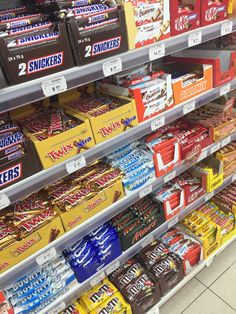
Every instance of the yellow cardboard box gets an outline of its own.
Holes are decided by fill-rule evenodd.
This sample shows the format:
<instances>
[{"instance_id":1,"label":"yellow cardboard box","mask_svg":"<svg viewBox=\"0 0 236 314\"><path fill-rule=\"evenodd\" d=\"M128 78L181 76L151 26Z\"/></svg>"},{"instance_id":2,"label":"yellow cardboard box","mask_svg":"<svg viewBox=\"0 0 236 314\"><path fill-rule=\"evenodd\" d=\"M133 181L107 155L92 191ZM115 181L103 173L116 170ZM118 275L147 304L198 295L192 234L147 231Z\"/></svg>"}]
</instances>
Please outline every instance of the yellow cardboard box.
<instances>
[{"instance_id":1,"label":"yellow cardboard box","mask_svg":"<svg viewBox=\"0 0 236 314\"><path fill-rule=\"evenodd\" d=\"M78 99L80 96L80 92L73 91L65 96L59 97L59 103L62 107L67 109L67 113L68 113L79 119L90 121L91 127L96 144L103 142L118 135L135 126L138 125L138 120L135 101L134 100L124 96L117 97L122 104L122 105L113 110L110 111L96 117L90 115L82 112L79 112L71 108L68 103L69 101Z\"/></svg>"},{"instance_id":2,"label":"yellow cardboard box","mask_svg":"<svg viewBox=\"0 0 236 314\"><path fill-rule=\"evenodd\" d=\"M123 188L121 179L94 195L90 198L81 202L70 210L66 212L60 210L58 206L55 205L55 209L59 214L62 220L65 230L68 231L74 228L93 216L109 206L114 203L114 201L119 199L124 196Z\"/></svg>"},{"instance_id":3,"label":"yellow cardboard box","mask_svg":"<svg viewBox=\"0 0 236 314\"><path fill-rule=\"evenodd\" d=\"M24 128L24 134L31 139L34 144L38 154L43 167L44 169L51 167L68 159L75 156L89 148L93 147L95 144L89 120L82 116L78 118L84 122L74 128L73 128L49 138L42 141L40 141L31 133ZM26 109L25 107L12 113L12 117L16 120L25 116L31 113L35 110L31 105ZM70 111L70 113L65 110L66 113L76 118Z\"/></svg>"},{"instance_id":4,"label":"yellow cardboard box","mask_svg":"<svg viewBox=\"0 0 236 314\"><path fill-rule=\"evenodd\" d=\"M0 251L0 274L17 264L44 247L51 242L52 238L57 235L56 239L64 234L64 229L60 217L56 216L53 220L44 226L32 233L28 236L19 241L17 241L12 245Z\"/></svg>"}]
</instances>

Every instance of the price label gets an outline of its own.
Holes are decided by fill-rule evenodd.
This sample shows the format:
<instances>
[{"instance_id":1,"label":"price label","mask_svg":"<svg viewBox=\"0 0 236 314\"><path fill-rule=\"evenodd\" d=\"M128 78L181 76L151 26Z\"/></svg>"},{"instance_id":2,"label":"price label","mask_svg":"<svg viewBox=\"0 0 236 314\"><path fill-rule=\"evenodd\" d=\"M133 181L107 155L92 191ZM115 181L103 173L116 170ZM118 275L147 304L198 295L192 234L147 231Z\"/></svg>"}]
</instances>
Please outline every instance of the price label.
<instances>
[{"instance_id":1,"label":"price label","mask_svg":"<svg viewBox=\"0 0 236 314\"><path fill-rule=\"evenodd\" d=\"M164 177L164 182L166 183L176 177L176 171L173 171L171 172Z\"/></svg>"},{"instance_id":2,"label":"price label","mask_svg":"<svg viewBox=\"0 0 236 314\"><path fill-rule=\"evenodd\" d=\"M93 287L99 284L105 277L105 272L100 272L102 273L96 274L96 277L91 280L90 283L91 287Z\"/></svg>"},{"instance_id":3,"label":"price label","mask_svg":"<svg viewBox=\"0 0 236 314\"><path fill-rule=\"evenodd\" d=\"M195 101L192 101L187 104L183 106L183 115L185 115L194 110L195 110Z\"/></svg>"},{"instance_id":4,"label":"price label","mask_svg":"<svg viewBox=\"0 0 236 314\"><path fill-rule=\"evenodd\" d=\"M168 229L172 228L172 227L178 223L178 216L174 217L173 220L172 218L168 224Z\"/></svg>"},{"instance_id":5,"label":"price label","mask_svg":"<svg viewBox=\"0 0 236 314\"><path fill-rule=\"evenodd\" d=\"M213 191L209 193L205 196L205 200L206 202L214 196L214 191Z\"/></svg>"},{"instance_id":6,"label":"price label","mask_svg":"<svg viewBox=\"0 0 236 314\"><path fill-rule=\"evenodd\" d=\"M65 91L67 90L67 84L66 80L64 76L60 77L43 82L41 86L42 86L42 89L45 96L48 97L52 96Z\"/></svg>"},{"instance_id":7,"label":"price label","mask_svg":"<svg viewBox=\"0 0 236 314\"><path fill-rule=\"evenodd\" d=\"M163 43L159 45L157 45L150 47L149 52L149 57L150 61L152 61L156 59L161 58L165 56L165 44Z\"/></svg>"},{"instance_id":8,"label":"price label","mask_svg":"<svg viewBox=\"0 0 236 314\"><path fill-rule=\"evenodd\" d=\"M188 46L191 47L197 45L199 45L202 41L202 32L200 31L196 31L196 32L189 34L188 39Z\"/></svg>"},{"instance_id":9,"label":"price label","mask_svg":"<svg viewBox=\"0 0 236 314\"><path fill-rule=\"evenodd\" d=\"M231 142L231 136L230 136L226 137L226 138L222 140L222 146L225 146Z\"/></svg>"},{"instance_id":10,"label":"price label","mask_svg":"<svg viewBox=\"0 0 236 314\"><path fill-rule=\"evenodd\" d=\"M53 246L52 248L43 253L37 257L36 256L36 261L39 266L40 266L46 263L47 262L52 260L56 258L57 256L57 252L55 248Z\"/></svg>"},{"instance_id":11,"label":"price label","mask_svg":"<svg viewBox=\"0 0 236 314\"><path fill-rule=\"evenodd\" d=\"M236 174L232 176L232 181L233 183L236 179Z\"/></svg>"},{"instance_id":12,"label":"price label","mask_svg":"<svg viewBox=\"0 0 236 314\"><path fill-rule=\"evenodd\" d=\"M57 314L63 311L66 307L66 306L65 302L62 302L56 306L47 313L52 314Z\"/></svg>"},{"instance_id":13,"label":"price label","mask_svg":"<svg viewBox=\"0 0 236 314\"><path fill-rule=\"evenodd\" d=\"M221 36L222 36L232 33L233 27L233 23L232 21L228 21L230 22L223 23L221 27Z\"/></svg>"},{"instance_id":14,"label":"price label","mask_svg":"<svg viewBox=\"0 0 236 314\"><path fill-rule=\"evenodd\" d=\"M0 210L10 205L11 203L7 195L5 194L0 194Z\"/></svg>"},{"instance_id":15,"label":"price label","mask_svg":"<svg viewBox=\"0 0 236 314\"><path fill-rule=\"evenodd\" d=\"M106 273L108 277L111 273L112 273L118 268L120 267L120 261L115 261L117 262L113 262L106 270Z\"/></svg>"},{"instance_id":16,"label":"price label","mask_svg":"<svg viewBox=\"0 0 236 314\"><path fill-rule=\"evenodd\" d=\"M77 159L67 163L66 165L66 169L68 173L69 174L73 173L78 170L86 166L86 160L84 156L82 156Z\"/></svg>"},{"instance_id":17,"label":"price label","mask_svg":"<svg viewBox=\"0 0 236 314\"><path fill-rule=\"evenodd\" d=\"M105 77L116 74L117 73L121 71L122 71L122 63L121 58L117 58L103 63L103 73Z\"/></svg>"},{"instance_id":18,"label":"price label","mask_svg":"<svg viewBox=\"0 0 236 314\"><path fill-rule=\"evenodd\" d=\"M152 185L150 185L140 191L139 194L140 199L144 197L152 192Z\"/></svg>"},{"instance_id":19,"label":"price label","mask_svg":"<svg viewBox=\"0 0 236 314\"><path fill-rule=\"evenodd\" d=\"M165 125L165 116L162 116L157 118L151 122L151 130L154 131Z\"/></svg>"},{"instance_id":20,"label":"price label","mask_svg":"<svg viewBox=\"0 0 236 314\"><path fill-rule=\"evenodd\" d=\"M213 258L207 259L206 262L206 267L209 267L212 263L214 259L214 256Z\"/></svg>"},{"instance_id":21,"label":"price label","mask_svg":"<svg viewBox=\"0 0 236 314\"><path fill-rule=\"evenodd\" d=\"M214 145L213 146L210 151L211 154L215 153L217 151L221 148L221 142L218 143Z\"/></svg>"},{"instance_id":22,"label":"price label","mask_svg":"<svg viewBox=\"0 0 236 314\"><path fill-rule=\"evenodd\" d=\"M230 92L230 87L231 89L230 83L227 84L221 87L220 92L220 96L222 96Z\"/></svg>"},{"instance_id":23,"label":"price label","mask_svg":"<svg viewBox=\"0 0 236 314\"><path fill-rule=\"evenodd\" d=\"M153 238L154 240L153 235L151 235L147 237L148 238L144 240L141 245L143 249L144 248L147 247L152 241L153 243Z\"/></svg>"},{"instance_id":24,"label":"price label","mask_svg":"<svg viewBox=\"0 0 236 314\"><path fill-rule=\"evenodd\" d=\"M200 161L201 160L205 159L207 156L207 150L204 150L201 154L198 160Z\"/></svg>"},{"instance_id":25,"label":"price label","mask_svg":"<svg viewBox=\"0 0 236 314\"><path fill-rule=\"evenodd\" d=\"M156 305L148 311L147 314L159 314L160 312L159 311L159 307L160 306Z\"/></svg>"}]
</instances>

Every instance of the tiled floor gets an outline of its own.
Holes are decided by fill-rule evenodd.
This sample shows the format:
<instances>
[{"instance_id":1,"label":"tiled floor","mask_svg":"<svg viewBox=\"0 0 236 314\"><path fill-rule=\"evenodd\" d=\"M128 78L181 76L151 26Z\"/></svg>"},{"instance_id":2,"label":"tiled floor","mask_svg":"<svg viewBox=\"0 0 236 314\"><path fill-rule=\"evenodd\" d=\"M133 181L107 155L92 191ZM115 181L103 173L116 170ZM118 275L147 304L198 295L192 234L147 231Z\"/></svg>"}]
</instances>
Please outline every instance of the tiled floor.
<instances>
[{"instance_id":1,"label":"tiled floor","mask_svg":"<svg viewBox=\"0 0 236 314\"><path fill-rule=\"evenodd\" d=\"M236 240L232 244L217 257L215 259L210 266L204 269L186 285L180 290L164 305L160 309L160 314L231 314L236 313Z\"/></svg>"}]
</instances>

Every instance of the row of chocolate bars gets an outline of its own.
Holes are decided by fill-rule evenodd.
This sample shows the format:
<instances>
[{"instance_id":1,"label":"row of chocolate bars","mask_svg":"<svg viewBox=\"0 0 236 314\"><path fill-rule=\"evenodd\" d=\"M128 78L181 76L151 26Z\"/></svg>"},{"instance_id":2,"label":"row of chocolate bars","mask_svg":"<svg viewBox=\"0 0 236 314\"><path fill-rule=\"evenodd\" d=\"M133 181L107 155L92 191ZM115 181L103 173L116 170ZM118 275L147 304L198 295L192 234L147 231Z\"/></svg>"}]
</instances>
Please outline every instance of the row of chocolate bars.
<instances>
[{"instance_id":1,"label":"row of chocolate bars","mask_svg":"<svg viewBox=\"0 0 236 314\"><path fill-rule=\"evenodd\" d=\"M151 63L119 74L108 79L60 94L54 99L46 99L41 103L36 103L22 107L0 116L0 189L5 188L22 180L44 169L54 166L91 148L135 127L140 123L156 116L167 110L173 109L182 102L209 90L213 87L234 79L234 52L223 50L213 50L218 57L209 57L209 50L202 50L185 51L185 58L180 57L170 57L168 62L158 68ZM182 160L192 160L205 147L234 132L235 124L234 91L226 98L221 98L191 114L187 115L184 119L147 137L143 144L146 156L154 163L156 177L167 173ZM230 68L223 72L219 70L223 64L231 59ZM196 57L191 64L195 53L197 57L207 53L208 59L201 60ZM192 108L183 109L183 114L195 108L195 101Z\"/></svg>"},{"instance_id":2,"label":"row of chocolate bars","mask_svg":"<svg viewBox=\"0 0 236 314\"><path fill-rule=\"evenodd\" d=\"M22 7L11 8L11 4L0 12L0 64L2 68L2 79L8 84L17 84L67 69L77 65L86 64L109 57L128 50L144 46L197 28L215 23L226 19L236 5L234 0L209 1L199 0L192 1L188 0L183 1L177 0L128 0L123 1L99 0L58 1L22 0Z\"/></svg>"},{"instance_id":3,"label":"row of chocolate bars","mask_svg":"<svg viewBox=\"0 0 236 314\"><path fill-rule=\"evenodd\" d=\"M236 183L233 183L209 201L188 215L177 225L173 227L143 249L135 256L118 268L99 284L83 294L79 299L61 313L65 314L75 313L86 314L125 313L144 314L162 299L161 298L173 288L203 260L210 256L231 239L236 236ZM62 254L19 279L0 292L0 302L4 304L6 313L22 314L37 313L63 294L69 291L78 282L82 282L94 275L103 267L111 262L122 254L123 246L127 246L126 241L122 242L122 237L128 237L132 234L140 234L149 224L157 219L159 224L161 220L158 200L159 191L141 200L97 229L91 232L85 237L65 249ZM188 181L183 177L179 177L180 181ZM194 187L194 178L189 186ZM164 194L168 193L166 188Z\"/></svg>"}]
</instances>

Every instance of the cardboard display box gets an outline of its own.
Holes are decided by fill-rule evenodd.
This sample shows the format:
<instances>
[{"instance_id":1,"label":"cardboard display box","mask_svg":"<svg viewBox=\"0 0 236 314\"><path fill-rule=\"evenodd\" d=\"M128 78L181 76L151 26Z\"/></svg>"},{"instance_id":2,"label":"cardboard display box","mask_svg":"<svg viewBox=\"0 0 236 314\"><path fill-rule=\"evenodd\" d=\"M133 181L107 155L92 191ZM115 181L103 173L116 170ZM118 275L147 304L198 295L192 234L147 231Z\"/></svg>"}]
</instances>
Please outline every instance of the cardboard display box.
<instances>
[{"instance_id":1,"label":"cardboard display box","mask_svg":"<svg viewBox=\"0 0 236 314\"><path fill-rule=\"evenodd\" d=\"M229 0L220 0L222 1L217 0L209 1L201 0L201 26L205 26L218 22L225 20L228 16L228 8Z\"/></svg>"}]
</instances>

